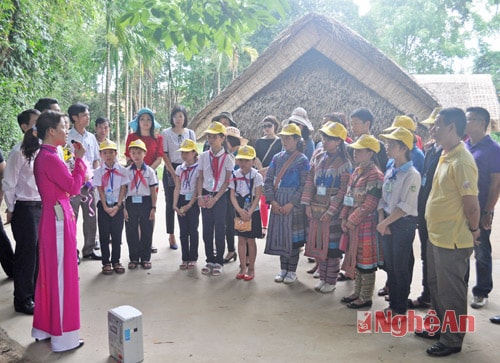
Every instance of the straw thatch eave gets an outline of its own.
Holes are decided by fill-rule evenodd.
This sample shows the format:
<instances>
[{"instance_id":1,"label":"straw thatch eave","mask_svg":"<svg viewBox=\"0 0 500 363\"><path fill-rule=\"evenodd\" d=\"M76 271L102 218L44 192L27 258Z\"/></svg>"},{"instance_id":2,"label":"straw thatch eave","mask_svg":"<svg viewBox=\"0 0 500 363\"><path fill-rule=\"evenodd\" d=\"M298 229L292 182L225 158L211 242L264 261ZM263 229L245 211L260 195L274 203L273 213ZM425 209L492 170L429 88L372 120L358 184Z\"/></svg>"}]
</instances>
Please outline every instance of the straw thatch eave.
<instances>
[{"instance_id":1,"label":"straw thatch eave","mask_svg":"<svg viewBox=\"0 0 500 363\"><path fill-rule=\"evenodd\" d=\"M466 75L462 74L456 75L432 75L415 75L416 81L434 95L442 107L458 107L464 109L475 106L483 107L489 111L491 118L491 129L494 131L500 131L500 107L495 87L491 75L487 74L478 74Z\"/></svg>"},{"instance_id":2,"label":"straw thatch eave","mask_svg":"<svg viewBox=\"0 0 500 363\"><path fill-rule=\"evenodd\" d=\"M340 23L336 21L317 14L308 14L283 31L259 57L256 61L252 64L202 111L194 117L190 126L199 134L209 123L213 117L223 111L231 111L235 115L242 106L273 82L303 56L312 50L319 52L375 94L386 100L399 112L411 112L422 118L427 117L438 103L431 94L417 84L414 79L391 60L356 33ZM283 100L291 103L287 116L295 106L300 105L300 100ZM332 111L326 104L322 113ZM263 113L274 113L272 108Z\"/></svg>"}]
</instances>

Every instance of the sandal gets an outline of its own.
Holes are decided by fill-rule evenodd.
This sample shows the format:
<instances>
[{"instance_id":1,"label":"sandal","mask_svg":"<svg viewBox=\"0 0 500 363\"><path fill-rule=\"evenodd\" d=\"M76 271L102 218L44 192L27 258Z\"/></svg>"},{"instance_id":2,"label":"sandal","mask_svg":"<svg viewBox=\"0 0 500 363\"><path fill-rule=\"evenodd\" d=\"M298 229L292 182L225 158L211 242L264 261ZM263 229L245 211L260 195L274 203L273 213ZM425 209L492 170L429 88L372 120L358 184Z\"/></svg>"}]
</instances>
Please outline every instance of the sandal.
<instances>
[{"instance_id":1,"label":"sandal","mask_svg":"<svg viewBox=\"0 0 500 363\"><path fill-rule=\"evenodd\" d=\"M337 281L344 281L351 280L353 279L349 277L344 274L345 273L340 272L338 276Z\"/></svg>"},{"instance_id":2,"label":"sandal","mask_svg":"<svg viewBox=\"0 0 500 363\"><path fill-rule=\"evenodd\" d=\"M196 267L197 263L196 261L189 261L187 267L188 269L192 269Z\"/></svg>"},{"instance_id":3,"label":"sandal","mask_svg":"<svg viewBox=\"0 0 500 363\"><path fill-rule=\"evenodd\" d=\"M186 270L188 267L188 263L187 261L183 261L179 266L180 269L182 270Z\"/></svg>"},{"instance_id":4,"label":"sandal","mask_svg":"<svg viewBox=\"0 0 500 363\"><path fill-rule=\"evenodd\" d=\"M138 265L138 262L134 261L132 261L128 263L128 269L136 269Z\"/></svg>"},{"instance_id":5,"label":"sandal","mask_svg":"<svg viewBox=\"0 0 500 363\"><path fill-rule=\"evenodd\" d=\"M141 264L142 268L148 270L152 268L152 266L151 262L147 261L142 261Z\"/></svg>"},{"instance_id":6,"label":"sandal","mask_svg":"<svg viewBox=\"0 0 500 363\"><path fill-rule=\"evenodd\" d=\"M222 273L222 265L215 263L213 267L211 272L212 274L212 276L220 276Z\"/></svg>"},{"instance_id":7,"label":"sandal","mask_svg":"<svg viewBox=\"0 0 500 363\"><path fill-rule=\"evenodd\" d=\"M113 266L114 271L119 274L123 274L125 271L125 269L121 263L115 263Z\"/></svg>"},{"instance_id":8,"label":"sandal","mask_svg":"<svg viewBox=\"0 0 500 363\"><path fill-rule=\"evenodd\" d=\"M109 275L113 274L113 270L111 266L111 264L106 264L102 266L102 273L105 275Z\"/></svg>"},{"instance_id":9,"label":"sandal","mask_svg":"<svg viewBox=\"0 0 500 363\"><path fill-rule=\"evenodd\" d=\"M346 297L342 297L341 302L344 303L349 303L358 299L358 296L352 297L354 296L344 296Z\"/></svg>"}]
</instances>

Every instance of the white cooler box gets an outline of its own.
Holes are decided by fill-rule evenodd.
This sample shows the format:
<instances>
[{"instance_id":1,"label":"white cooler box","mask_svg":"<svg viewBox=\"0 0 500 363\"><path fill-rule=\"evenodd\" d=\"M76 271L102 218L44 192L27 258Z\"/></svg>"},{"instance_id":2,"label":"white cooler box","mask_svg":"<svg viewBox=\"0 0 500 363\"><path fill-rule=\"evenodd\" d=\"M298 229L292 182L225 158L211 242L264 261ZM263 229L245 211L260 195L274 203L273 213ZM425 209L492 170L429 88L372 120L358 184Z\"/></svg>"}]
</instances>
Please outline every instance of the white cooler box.
<instances>
[{"instance_id":1,"label":"white cooler box","mask_svg":"<svg viewBox=\"0 0 500 363\"><path fill-rule=\"evenodd\" d=\"M125 363L135 363L142 362L144 358L143 345L142 312L132 306L124 305L115 308L108 311L108 325L109 351L111 356L120 362Z\"/></svg>"}]
</instances>

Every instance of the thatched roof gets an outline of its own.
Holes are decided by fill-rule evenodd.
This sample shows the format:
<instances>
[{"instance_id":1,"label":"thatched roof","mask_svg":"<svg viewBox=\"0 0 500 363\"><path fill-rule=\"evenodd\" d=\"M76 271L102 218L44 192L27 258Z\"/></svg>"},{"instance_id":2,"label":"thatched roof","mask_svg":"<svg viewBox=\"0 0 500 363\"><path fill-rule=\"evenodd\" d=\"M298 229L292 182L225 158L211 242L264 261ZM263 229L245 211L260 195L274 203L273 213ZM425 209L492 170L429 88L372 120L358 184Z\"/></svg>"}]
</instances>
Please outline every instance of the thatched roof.
<instances>
[{"instance_id":1,"label":"thatched roof","mask_svg":"<svg viewBox=\"0 0 500 363\"><path fill-rule=\"evenodd\" d=\"M194 117L190 125L200 136L213 117L223 111L230 111L245 137L252 139L258 138L261 132L257 125L267 114L274 114L280 119L288 118L295 107L301 106L305 108L313 125L317 128L324 114L334 112L343 112L348 115L356 108L364 106L370 108L376 116L375 134L389 124L395 115L410 112L425 119L438 104L437 100L400 67L359 35L344 25L332 19L316 14L308 14L283 31L258 58L249 67L206 107Z\"/></svg>"},{"instance_id":2,"label":"thatched roof","mask_svg":"<svg viewBox=\"0 0 500 363\"><path fill-rule=\"evenodd\" d=\"M442 107L458 107L465 110L468 107L479 106L488 110L491 117L491 127L493 131L498 131L500 123L500 107L497 96L496 91L491 75L487 74L481 74L461 75L415 75L414 77L419 84L427 89L437 98Z\"/></svg>"}]
</instances>

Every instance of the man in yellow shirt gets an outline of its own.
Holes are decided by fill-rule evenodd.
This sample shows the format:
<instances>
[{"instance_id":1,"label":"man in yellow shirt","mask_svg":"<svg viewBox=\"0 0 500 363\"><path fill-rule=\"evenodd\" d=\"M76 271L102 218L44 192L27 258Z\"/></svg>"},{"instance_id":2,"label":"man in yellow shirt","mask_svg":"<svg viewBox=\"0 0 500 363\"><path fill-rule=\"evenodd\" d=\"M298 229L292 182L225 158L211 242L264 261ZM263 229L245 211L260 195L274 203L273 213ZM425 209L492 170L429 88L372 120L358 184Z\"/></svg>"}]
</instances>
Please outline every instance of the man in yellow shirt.
<instances>
[{"instance_id":1,"label":"man in yellow shirt","mask_svg":"<svg viewBox=\"0 0 500 363\"><path fill-rule=\"evenodd\" d=\"M469 258L473 250L474 243L478 243L480 211L478 199L478 172L474 159L461 141L466 127L466 118L463 110L456 108L447 108L440 111L435 122L435 133L436 143L442 146L443 150L433 179L431 192L427 203L425 216L429 233L429 239L427 247L428 271L428 279L432 303L442 324L445 316L450 319L449 311L455 314L457 331L452 331L453 324L443 325L439 333L432 336L425 331L415 333L419 336L426 338L439 338L438 342L426 350L430 356L445 356L461 351L465 327L460 326L459 315L467 315L467 284L465 279L468 272Z\"/></svg>"}]
</instances>

